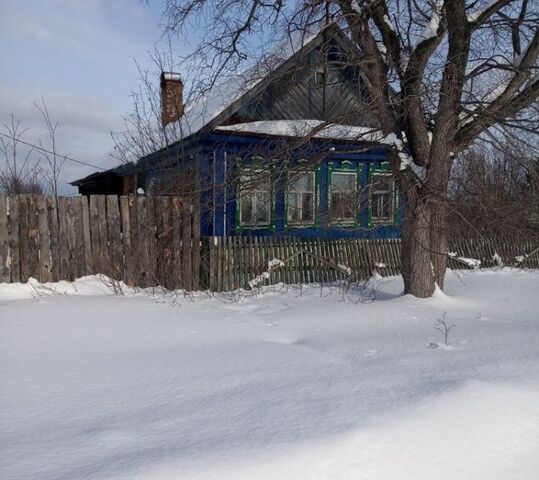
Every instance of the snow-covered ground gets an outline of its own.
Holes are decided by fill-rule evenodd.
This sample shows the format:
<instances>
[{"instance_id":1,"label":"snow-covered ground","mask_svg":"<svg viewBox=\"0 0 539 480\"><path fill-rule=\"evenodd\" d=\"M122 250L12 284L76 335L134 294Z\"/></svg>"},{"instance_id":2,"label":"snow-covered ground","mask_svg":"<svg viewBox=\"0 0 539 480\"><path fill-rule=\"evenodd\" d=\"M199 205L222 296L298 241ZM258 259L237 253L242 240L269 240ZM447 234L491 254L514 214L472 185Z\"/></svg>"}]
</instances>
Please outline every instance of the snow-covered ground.
<instances>
[{"instance_id":1,"label":"snow-covered ground","mask_svg":"<svg viewBox=\"0 0 539 480\"><path fill-rule=\"evenodd\" d=\"M212 479L497 480L539 479L539 272L506 270L448 273L446 293L424 301L400 294L401 278L384 279L378 287L376 302L355 304L353 293L346 303L339 291L326 288L280 289L253 297L222 295L212 298L141 293L116 296L93 276L80 279L73 285L0 285L0 478L21 480L140 479ZM432 325L446 312L446 322L457 325L450 333L451 347L428 348L443 339Z\"/></svg>"}]
</instances>

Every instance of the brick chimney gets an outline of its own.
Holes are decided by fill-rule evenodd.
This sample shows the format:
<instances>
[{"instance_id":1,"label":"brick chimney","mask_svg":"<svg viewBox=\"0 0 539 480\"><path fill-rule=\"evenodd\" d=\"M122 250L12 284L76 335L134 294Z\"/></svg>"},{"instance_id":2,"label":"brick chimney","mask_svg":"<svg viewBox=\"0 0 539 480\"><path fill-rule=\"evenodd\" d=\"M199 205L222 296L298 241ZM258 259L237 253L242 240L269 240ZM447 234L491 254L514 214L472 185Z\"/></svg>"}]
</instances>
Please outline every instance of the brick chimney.
<instances>
[{"instance_id":1,"label":"brick chimney","mask_svg":"<svg viewBox=\"0 0 539 480\"><path fill-rule=\"evenodd\" d=\"M180 74L171 72L161 72L161 99L162 117L163 125L174 122L180 119L184 112L183 97L183 83Z\"/></svg>"}]
</instances>

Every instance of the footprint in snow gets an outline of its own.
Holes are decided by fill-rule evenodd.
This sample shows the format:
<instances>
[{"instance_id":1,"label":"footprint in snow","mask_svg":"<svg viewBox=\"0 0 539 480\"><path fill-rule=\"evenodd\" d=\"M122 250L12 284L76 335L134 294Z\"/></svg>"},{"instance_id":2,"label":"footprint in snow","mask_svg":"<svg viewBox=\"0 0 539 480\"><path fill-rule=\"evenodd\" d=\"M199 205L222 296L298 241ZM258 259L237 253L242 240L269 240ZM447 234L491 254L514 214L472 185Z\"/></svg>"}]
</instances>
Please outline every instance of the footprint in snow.
<instances>
[{"instance_id":1,"label":"footprint in snow","mask_svg":"<svg viewBox=\"0 0 539 480\"><path fill-rule=\"evenodd\" d=\"M369 350L363 355L366 357L370 357L374 356L378 354L378 350Z\"/></svg>"}]
</instances>

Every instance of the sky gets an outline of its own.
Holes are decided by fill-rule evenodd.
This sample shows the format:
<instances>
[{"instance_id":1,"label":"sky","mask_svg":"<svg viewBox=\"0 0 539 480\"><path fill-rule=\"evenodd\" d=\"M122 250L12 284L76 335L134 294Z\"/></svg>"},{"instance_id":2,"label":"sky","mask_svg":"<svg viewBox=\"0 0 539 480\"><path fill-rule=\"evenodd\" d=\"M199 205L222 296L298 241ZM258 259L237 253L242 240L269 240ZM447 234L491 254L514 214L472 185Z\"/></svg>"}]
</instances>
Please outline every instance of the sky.
<instances>
[{"instance_id":1,"label":"sky","mask_svg":"<svg viewBox=\"0 0 539 480\"><path fill-rule=\"evenodd\" d=\"M114 145L109 132L121 129L121 116L130 110L130 92L137 88L138 74L134 58L143 66L150 65L148 54L159 40L162 32L159 23L164 0L35 0L0 0L0 131L5 132L4 126L9 120L9 116L12 112L28 130L23 139L34 144L41 138L46 146L46 134L41 115L34 104L44 99L52 119L59 122L57 133L58 151L85 162L104 167L114 166L119 162L110 156ZM77 190L67 184L96 170L67 161L63 169L59 192L72 195ZM5 159L0 155L0 169L5 166Z\"/></svg>"}]
</instances>

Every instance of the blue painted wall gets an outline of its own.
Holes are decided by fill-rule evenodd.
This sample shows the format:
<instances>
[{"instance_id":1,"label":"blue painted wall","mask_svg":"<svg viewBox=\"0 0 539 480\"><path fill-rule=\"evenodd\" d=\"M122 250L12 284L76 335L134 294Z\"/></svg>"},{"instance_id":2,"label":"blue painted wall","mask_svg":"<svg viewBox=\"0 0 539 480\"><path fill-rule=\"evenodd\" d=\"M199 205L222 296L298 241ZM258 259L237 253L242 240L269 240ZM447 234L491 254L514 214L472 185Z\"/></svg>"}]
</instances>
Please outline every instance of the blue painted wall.
<instances>
[{"instance_id":1,"label":"blue painted wall","mask_svg":"<svg viewBox=\"0 0 539 480\"><path fill-rule=\"evenodd\" d=\"M400 225L402 202L399 198L395 225L368 226L368 189L362 188L357 226L337 226L328 224L328 188L329 172L331 168L338 169L343 166L343 161L349 169L361 166L359 186L364 187L369 183L369 171L373 168L378 170L387 159L384 149L372 149L368 151L361 151L364 146L352 143L344 143L317 139L293 150L292 157L287 159L289 168L296 166L301 158L313 158L324 155L317 172L319 189L317 193L318 213L315 225L302 227L287 226L285 198L286 184L285 178L277 178L273 183L273 215L271 227L241 227L237 222L236 183L237 168L231 159L241 157L244 164L248 164L253 155L258 155L268 158L282 157L283 141L270 137L213 132L202 134L183 148L184 155L190 155L197 168L201 186L200 196L201 208L201 235L206 236L240 235L245 236L295 236L307 238L399 238L401 230Z\"/></svg>"}]
</instances>

